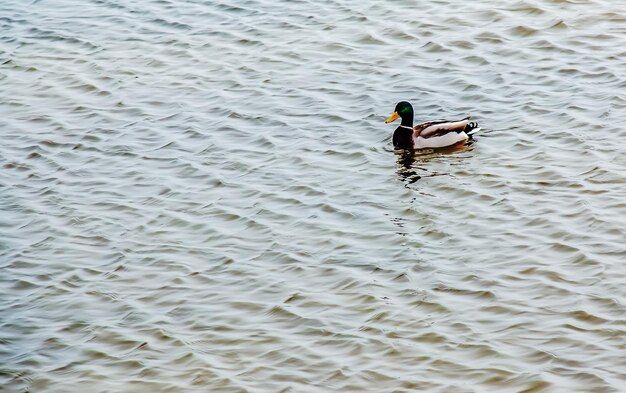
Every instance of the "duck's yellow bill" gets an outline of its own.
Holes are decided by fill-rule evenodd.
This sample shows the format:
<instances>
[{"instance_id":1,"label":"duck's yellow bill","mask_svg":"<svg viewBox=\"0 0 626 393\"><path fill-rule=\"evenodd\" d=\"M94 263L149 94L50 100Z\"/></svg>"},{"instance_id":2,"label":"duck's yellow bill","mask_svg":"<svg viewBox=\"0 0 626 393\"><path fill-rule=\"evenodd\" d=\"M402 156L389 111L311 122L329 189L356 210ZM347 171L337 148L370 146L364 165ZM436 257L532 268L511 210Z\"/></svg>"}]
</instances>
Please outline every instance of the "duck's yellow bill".
<instances>
[{"instance_id":1,"label":"duck's yellow bill","mask_svg":"<svg viewBox=\"0 0 626 393\"><path fill-rule=\"evenodd\" d=\"M398 119L399 117L398 113L396 112L394 112L390 117L386 119L385 123L389 123L394 121Z\"/></svg>"}]
</instances>

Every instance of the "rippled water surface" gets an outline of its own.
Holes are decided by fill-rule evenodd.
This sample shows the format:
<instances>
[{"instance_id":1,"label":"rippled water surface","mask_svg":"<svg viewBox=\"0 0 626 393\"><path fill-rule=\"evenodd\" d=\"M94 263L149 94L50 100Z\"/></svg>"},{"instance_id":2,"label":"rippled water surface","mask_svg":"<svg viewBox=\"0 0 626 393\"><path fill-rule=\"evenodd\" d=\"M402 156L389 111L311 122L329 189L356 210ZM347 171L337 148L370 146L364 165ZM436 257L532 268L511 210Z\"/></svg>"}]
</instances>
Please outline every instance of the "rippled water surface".
<instances>
[{"instance_id":1,"label":"rippled water surface","mask_svg":"<svg viewBox=\"0 0 626 393\"><path fill-rule=\"evenodd\" d=\"M606 0L403 1L345 0L139 0L38 0L1 2L0 9L0 392L497 392L626 392L626 125L626 3ZM393 127L383 123L399 99L413 102L417 120L473 115L484 129L472 144L454 151L394 154L389 140Z\"/></svg>"}]
</instances>

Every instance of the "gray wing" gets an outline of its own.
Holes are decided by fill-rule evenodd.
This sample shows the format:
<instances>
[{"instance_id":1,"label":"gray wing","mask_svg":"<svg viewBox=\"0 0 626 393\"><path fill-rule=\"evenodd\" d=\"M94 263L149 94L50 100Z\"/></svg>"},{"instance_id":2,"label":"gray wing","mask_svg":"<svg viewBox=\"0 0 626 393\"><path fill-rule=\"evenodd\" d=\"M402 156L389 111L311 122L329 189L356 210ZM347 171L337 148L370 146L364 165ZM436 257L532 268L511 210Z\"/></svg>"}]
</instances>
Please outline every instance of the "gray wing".
<instances>
[{"instance_id":1,"label":"gray wing","mask_svg":"<svg viewBox=\"0 0 626 393\"><path fill-rule=\"evenodd\" d=\"M414 126L414 137L420 136L424 138L428 138L436 135L440 135L445 134L449 132L460 132L464 130L469 122L469 117L459 120L446 120L423 123Z\"/></svg>"}]
</instances>

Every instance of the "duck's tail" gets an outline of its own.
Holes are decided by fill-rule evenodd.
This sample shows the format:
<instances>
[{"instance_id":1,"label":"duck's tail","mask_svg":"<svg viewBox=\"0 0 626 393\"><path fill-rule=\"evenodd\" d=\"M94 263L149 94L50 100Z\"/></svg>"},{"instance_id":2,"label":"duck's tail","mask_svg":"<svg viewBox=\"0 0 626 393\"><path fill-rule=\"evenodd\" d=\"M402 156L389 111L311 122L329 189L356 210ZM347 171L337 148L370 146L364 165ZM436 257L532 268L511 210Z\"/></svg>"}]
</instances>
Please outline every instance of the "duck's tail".
<instances>
[{"instance_id":1,"label":"duck's tail","mask_svg":"<svg viewBox=\"0 0 626 393\"><path fill-rule=\"evenodd\" d=\"M471 136L481 130L481 128L477 122L468 122L466 126L465 127L464 131L467 135Z\"/></svg>"}]
</instances>

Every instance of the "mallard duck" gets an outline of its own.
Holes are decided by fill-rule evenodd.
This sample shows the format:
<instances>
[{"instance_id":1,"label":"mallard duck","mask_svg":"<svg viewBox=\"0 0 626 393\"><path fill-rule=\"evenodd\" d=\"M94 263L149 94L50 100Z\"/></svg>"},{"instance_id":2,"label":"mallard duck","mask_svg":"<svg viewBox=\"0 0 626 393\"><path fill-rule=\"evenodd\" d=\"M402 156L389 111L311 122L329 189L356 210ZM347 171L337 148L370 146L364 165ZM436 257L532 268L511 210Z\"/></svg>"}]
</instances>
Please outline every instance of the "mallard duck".
<instances>
[{"instance_id":1,"label":"mallard duck","mask_svg":"<svg viewBox=\"0 0 626 393\"><path fill-rule=\"evenodd\" d=\"M436 148L447 147L467 141L471 135L479 130L478 124L473 122L469 122L469 117L459 120L444 120L427 122L413 125L414 113L412 105L405 101L397 103L393 114L384 122L389 123L401 118L401 125L394 131L393 138L393 144L395 149L413 149Z\"/></svg>"}]
</instances>

